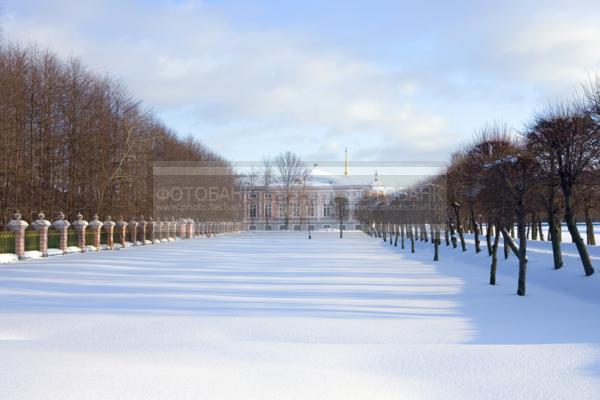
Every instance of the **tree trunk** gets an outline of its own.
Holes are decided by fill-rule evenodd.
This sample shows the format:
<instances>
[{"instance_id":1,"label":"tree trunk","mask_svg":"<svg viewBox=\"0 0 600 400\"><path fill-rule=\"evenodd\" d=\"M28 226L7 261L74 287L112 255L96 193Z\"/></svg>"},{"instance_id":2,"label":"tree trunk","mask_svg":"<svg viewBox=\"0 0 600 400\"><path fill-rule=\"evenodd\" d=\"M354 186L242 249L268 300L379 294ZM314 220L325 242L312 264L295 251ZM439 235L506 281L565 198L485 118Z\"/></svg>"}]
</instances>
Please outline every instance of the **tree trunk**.
<instances>
[{"instance_id":1,"label":"tree trunk","mask_svg":"<svg viewBox=\"0 0 600 400\"><path fill-rule=\"evenodd\" d=\"M579 253L584 270L586 276L591 276L594 272L590 257L587 248L580 235L576 225L572 207L572 196L568 193L564 193L565 213L565 220L574 243L575 243Z\"/></svg>"},{"instance_id":2,"label":"tree trunk","mask_svg":"<svg viewBox=\"0 0 600 400\"><path fill-rule=\"evenodd\" d=\"M395 233L394 247L397 247L398 243L399 233L399 227L396 223L395 225L394 223Z\"/></svg>"},{"instance_id":3,"label":"tree trunk","mask_svg":"<svg viewBox=\"0 0 600 400\"><path fill-rule=\"evenodd\" d=\"M491 256L492 254L492 249L491 238L492 234L491 231L490 224L488 221L486 229L486 242L488 251L488 255Z\"/></svg>"},{"instance_id":4,"label":"tree trunk","mask_svg":"<svg viewBox=\"0 0 600 400\"><path fill-rule=\"evenodd\" d=\"M463 227L462 223L460 221L460 214L459 209L458 207L454 207L457 224L458 224L457 229L461 243L462 251L465 252L466 250L466 246L464 238Z\"/></svg>"},{"instance_id":5,"label":"tree trunk","mask_svg":"<svg viewBox=\"0 0 600 400\"><path fill-rule=\"evenodd\" d=\"M406 225L402 224L400 226L401 233L400 231L401 237L401 249L405 249L405 242L404 238L405 232L405 226Z\"/></svg>"},{"instance_id":6,"label":"tree trunk","mask_svg":"<svg viewBox=\"0 0 600 400\"><path fill-rule=\"evenodd\" d=\"M503 233L502 235L503 237L503 242L504 258L505 260L508 259L509 255L509 246L507 242L507 239L508 235Z\"/></svg>"},{"instance_id":7,"label":"tree trunk","mask_svg":"<svg viewBox=\"0 0 600 400\"><path fill-rule=\"evenodd\" d=\"M411 232L410 236L411 244L411 253L415 253L415 234L413 231L413 227L411 226L410 228ZM415 230L416 230L416 225L415 228L414 226Z\"/></svg>"},{"instance_id":8,"label":"tree trunk","mask_svg":"<svg viewBox=\"0 0 600 400\"><path fill-rule=\"evenodd\" d=\"M531 236L532 240L537 240L538 238L538 228L537 221L538 219L536 214L532 214L531 227Z\"/></svg>"},{"instance_id":9,"label":"tree trunk","mask_svg":"<svg viewBox=\"0 0 600 400\"><path fill-rule=\"evenodd\" d=\"M585 210L586 233L587 237L587 244L590 245L596 245L594 230L593 224L589 207L586 207Z\"/></svg>"},{"instance_id":10,"label":"tree trunk","mask_svg":"<svg viewBox=\"0 0 600 400\"><path fill-rule=\"evenodd\" d=\"M432 240L434 243L434 261L439 261L439 246L441 241L440 238L440 233L439 228L435 228L435 233L432 233Z\"/></svg>"},{"instance_id":11,"label":"tree trunk","mask_svg":"<svg viewBox=\"0 0 600 400\"><path fill-rule=\"evenodd\" d=\"M544 235L542 222L542 218L540 217L539 216L537 221L538 223L538 230L540 238L541 241L545 241Z\"/></svg>"},{"instance_id":12,"label":"tree trunk","mask_svg":"<svg viewBox=\"0 0 600 400\"><path fill-rule=\"evenodd\" d=\"M456 237L454 224L450 221L448 222L449 226L451 239L453 247L453 248L457 248L457 241Z\"/></svg>"},{"instance_id":13,"label":"tree trunk","mask_svg":"<svg viewBox=\"0 0 600 400\"><path fill-rule=\"evenodd\" d=\"M492 252L491 256L492 258L490 270L490 285L495 285L496 283L497 260L497 250L499 243L499 238L500 234L496 228L496 232L493 245L491 250ZM489 231L489 226L488 229Z\"/></svg>"},{"instance_id":14,"label":"tree trunk","mask_svg":"<svg viewBox=\"0 0 600 400\"><path fill-rule=\"evenodd\" d=\"M512 251L515 255L517 257L519 257L519 249L510 236L506 229L502 229L502 234L504 239L505 247L507 243L509 245L508 246Z\"/></svg>"},{"instance_id":15,"label":"tree trunk","mask_svg":"<svg viewBox=\"0 0 600 400\"><path fill-rule=\"evenodd\" d=\"M526 247L527 243L526 228L527 223L526 220L526 215L523 210L524 206L522 199L518 206L520 210L518 213L518 223L519 245L518 251L519 263L519 270L518 287L517 294L520 296L524 296L526 292L526 276L527 268Z\"/></svg>"},{"instance_id":16,"label":"tree trunk","mask_svg":"<svg viewBox=\"0 0 600 400\"><path fill-rule=\"evenodd\" d=\"M390 224L388 224L389 230L389 244L392 245L393 241L393 226Z\"/></svg>"},{"instance_id":17,"label":"tree trunk","mask_svg":"<svg viewBox=\"0 0 600 400\"><path fill-rule=\"evenodd\" d=\"M559 269L563 266L563 262L561 250L561 240L560 236L558 232L560 229L560 220L558 220L555 210L550 209L548 212L549 234L552 245L553 256L554 264L554 269Z\"/></svg>"},{"instance_id":18,"label":"tree trunk","mask_svg":"<svg viewBox=\"0 0 600 400\"><path fill-rule=\"evenodd\" d=\"M474 209L475 208L471 207L471 223L475 241L475 247L476 253L477 253L481 252L480 241L480 232L479 225L476 219Z\"/></svg>"}]
</instances>

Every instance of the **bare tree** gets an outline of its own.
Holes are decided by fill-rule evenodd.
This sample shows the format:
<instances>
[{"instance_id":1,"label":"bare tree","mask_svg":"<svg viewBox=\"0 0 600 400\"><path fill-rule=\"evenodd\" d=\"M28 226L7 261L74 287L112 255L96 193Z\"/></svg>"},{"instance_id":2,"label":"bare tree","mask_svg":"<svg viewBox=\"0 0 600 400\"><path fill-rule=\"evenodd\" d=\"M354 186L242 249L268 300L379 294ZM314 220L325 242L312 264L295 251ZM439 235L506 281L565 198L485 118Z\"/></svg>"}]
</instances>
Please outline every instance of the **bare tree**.
<instances>
[{"instance_id":1,"label":"bare tree","mask_svg":"<svg viewBox=\"0 0 600 400\"><path fill-rule=\"evenodd\" d=\"M265 227L269 226L269 219L272 215L272 210L271 187L273 183L274 179L272 161L270 158L265 156L263 158L261 175L264 188L264 209L263 211L265 219Z\"/></svg>"},{"instance_id":2,"label":"bare tree","mask_svg":"<svg viewBox=\"0 0 600 400\"><path fill-rule=\"evenodd\" d=\"M580 106L566 105L559 105L554 107L549 107L543 112L537 115L532 129L527 133L527 140L537 148L544 151L556 159L556 172L559 178L564 202L564 217L571 236L578 250L586 276L593 275L594 269L587 248L578 230L575 219L575 208L574 199L576 186L580 184L586 172L593 168L600 158L600 129L591 114Z\"/></svg>"},{"instance_id":3,"label":"bare tree","mask_svg":"<svg viewBox=\"0 0 600 400\"><path fill-rule=\"evenodd\" d=\"M303 178L306 168L304 163L298 155L289 151L281 153L275 158L275 164L279 173L279 179L282 185L284 200L284 209L285 229L289 230L290 206L290 202L296 189L300 187L303 183Z\"/></svg>"},{"instance_id":4,"label":"bare tree","mask_svg":"<svg viewBox=\"0 0 600 400\"><path fill-rule=\"evenodd\" d=\"M348 198L344 195L336 195L333 200L334 204L335 216L339 224L339 237L343 239L343 223L348 219L349 215L349 203Z\"/></svg>"}]
</instances>

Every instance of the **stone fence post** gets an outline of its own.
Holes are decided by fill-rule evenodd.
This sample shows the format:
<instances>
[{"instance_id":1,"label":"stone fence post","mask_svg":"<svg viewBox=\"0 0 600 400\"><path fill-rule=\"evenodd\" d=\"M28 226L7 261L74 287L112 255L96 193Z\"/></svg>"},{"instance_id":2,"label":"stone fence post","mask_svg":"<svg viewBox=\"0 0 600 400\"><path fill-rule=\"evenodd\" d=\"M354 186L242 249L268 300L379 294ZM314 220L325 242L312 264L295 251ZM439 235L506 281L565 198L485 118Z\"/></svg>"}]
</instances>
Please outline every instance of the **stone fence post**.
<instances>
[{"instance_id":1,"label":"stone fence post","mask_svg":"<svg viewBox=\"0 0 600 400\"><path fill-rule=\"evenodd\" d=\"M129 223L130 239L134 247L135 246L137 245L137 230L138 222L136 221L132 218Z\"/></svg>"},{"instance_id":2,"label":"stone fence post","mask_svg":"<svg viewBox=\"0 0 600 400\"><path fill-rule=\"evenodd\" d=\"M156 230L157 224L152 217L149 218L148 227L148 232L149 240L153 243L151 244L155 244L156 236Z\"/></svg>"},{"instance_id":3,"label":"stone fence post","mask_svg":"<svg viewBox=\"0 0 600 400\"><path fill-rule=\"evenodd\" d=\"M140 218L140 222L138 223L139 235L139 239L142 244L142 245L146 245L146 229L148 224L147 220L146 222L143 215L141 215Z\"/></svg>"},{"instance_id":4,"label":"stone fence post","mask_svg":"<svg viewBox=\"0 0 600 400\"><path fill-rule=\"evenodd\" d=\"M88 226L92 230L93 234L93 245L96 249L98 251L100 250L101 242L101 232L103 225L103 224L99 219L98 215L94 215L92 222L91 220Z\"/></svg>"},{"instance_id":5,"label":"stone fence post","mask_svg":"<svg viewBox=\"0 0 600 400\"><path fill-rule=\"evenodd\" d=\"M172 219L170 222L170 230L169 237L174 239L173 240L177 239L176 238L177 226L177 223L174 216ZM172 235L171 233L172 231Z\"/></svg>"},{"instance_id":6,"label":"stone fence post","mask_svg":"<svg viewBox=\"0 0 600 400\"><path fill-rule=\"evenodd\" d=\"M82 214L78 213L76 217L76 221L72 223L73 228L77 231L78 239L78 247L82 249L80 251L85 252L86 250L85 233L88 222L84 220Z\"/></svg>"},{"instance_id":7,"label":"stone fence post","mask_svg":"<svg viewBox=\"0 0 600 400\"><path fill-rule=\"evenodd\" d=\"M63 253L67 254L67 247L68 229L70 225L69 221L65 220L65 216L63 212L59 212L57 216L57 220L54 221L52 225L59 233L60 237L59 238L59 249L63 251Z\"/></svg>"},{"instance_id":8,"label":"stone fence post","mask_svg":"<svg viewBox=\"0 0 600 400\"><path fill-rule=\"evenodd\" d=\"M21 219L21 215L17 210L14 215L12 220L7 224L9 230L15 233L15 252L19 259L23 259L25 254L25 231L29 224Z\"/></svg>"},{"instance_id":9,"label":"stone fence post","mask_svg":"<svg viewBox=\"0 0 600 400\"><path fill-rule=\"evenodd\" d=\"M48 257L48 230L51 225L49 221L45 219L45 216L41 211L36 218L39 218L32 223L32 227L34 230L39 232L39 240L40 252L42 253L42 257Z\"/></svg>"},{"instance_id":10,"label":"stone fence post","mask_svg":"<svg viewBox=\"0 0 600 400\"><path fill-rule=\"evenodd\" d=\"M162 240L164 237L163 233L163 229L164 223L158 219L154 221L154 229L156 237L156 239L160 242L162 242Z\"/></svg>"},{"instance_id":11,"label":"stone fence post","mask_svg":"<svg viewBox=\"0 0 600 400\"><path fill-rule=\"evenodd\" d=\"M188 239L193 237L193 230L194 222L192 219L188 218L186 220L185 218L186 224L186 236Z\"/></svg>"},{"instance_id":12,"label":"stone fence post","mask_svg":"<svg viewBox=\"0 0 600 400\"><path fill-rule=\"evenodd\" d=\"M179 234L179 238L181 239L185 239L186 237L186 229L187 221L183 218L179 218L177 222L177 229Z\"/></svg>"},{"instance_id":13,"label":"stone fence post","mask_svg":"<svg viewBox=\"0 0 600 400\"><path fill-rule=\"evenodd\" d=\"M114 246L114 232L115 222L111 220L111 216L107 216L106 220L103 224L103 228L107 235L107 244L108 248L112 250Z\"/></svg>"},{"instance_id":14,"label":"stone fence post","mask_svg":"<svg viewBox=\"0 0 600 400\"><path fill-rule=\"evenodd\" d=\"M126 243L126 236L128 223L124 221L122 215L118 221L117 220L116 226L120 236L120 243L121 247L125 247Z\"/></svg>"}]
</instances>

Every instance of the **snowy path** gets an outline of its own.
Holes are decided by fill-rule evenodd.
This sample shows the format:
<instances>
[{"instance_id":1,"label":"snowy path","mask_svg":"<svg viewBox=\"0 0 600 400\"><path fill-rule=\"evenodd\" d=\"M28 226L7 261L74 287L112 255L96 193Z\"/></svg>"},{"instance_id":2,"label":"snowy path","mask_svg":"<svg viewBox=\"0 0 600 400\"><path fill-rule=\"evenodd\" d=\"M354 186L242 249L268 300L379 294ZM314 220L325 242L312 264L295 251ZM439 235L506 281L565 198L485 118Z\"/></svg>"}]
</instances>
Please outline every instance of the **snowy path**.
<instances>
[{"instance_id":1,"label":"snowy path","mask_svg":"<svg viewBox=\"0 0 600 400\"><path fill-rule=\"evenodd\" d=\"M499 286L488 287L485 257L477 267L443 249L441 264L431 263L429 249L412 255L355 232L341 241L332 233L317 233L310 242L302 234L241 234L241 235L106 252L0 266L0 399L488 399L596 399L600 397L600 295L573 296L553 289L547 279L529 283L527 298L515 297L516 278L508 261L500 263ZM580 278L586 293L600 293L599 278Z\"/></svg>"}]
</instances>

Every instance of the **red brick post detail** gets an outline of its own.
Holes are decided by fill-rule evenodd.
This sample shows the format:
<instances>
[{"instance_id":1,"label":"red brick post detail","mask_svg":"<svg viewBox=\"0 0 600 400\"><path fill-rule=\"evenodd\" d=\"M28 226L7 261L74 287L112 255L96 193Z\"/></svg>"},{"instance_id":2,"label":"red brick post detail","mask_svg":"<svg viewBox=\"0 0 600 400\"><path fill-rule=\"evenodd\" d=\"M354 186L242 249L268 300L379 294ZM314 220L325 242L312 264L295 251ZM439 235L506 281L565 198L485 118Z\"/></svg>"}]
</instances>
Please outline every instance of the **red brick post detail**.
<instances>
[{"instance_id":1,"label":"red brick post detail","mask_svg":"<svg viewBox=\"0 0 600 400\"><path fill-rule=\"evenodd\" d=\"M8 229L15 233L15 252L19 259L23 259L25 254L25 231L29 224L21 219L21 215L17 210L14 215L12 220L7 224Z\"/></svg>"},{"instance_id":2,"label":"red brick post detail","mask_svg":"<svg viewBox=\"0 0 600 400\"><path fill-rule=\"evenodd\" d=\"M73 228L77 231L78 239L78 246L82 252L86 252L86 242L85 237L86 227L88 226L88 222L84 220L82 214L78 213L76 217L77 219L72 223Z\"/></svg>"},{"instance_id":3,"label":"red brick post detail","mask_svg":"<svg viewBox=\"0 0 600 400\"><path fill-rule=\"evenodd\" d=\"M138 222L133 219L129 222L130 240L135 247L137 244L137 230Z\"/></svg>"},{"instance_id":4,"label":"red brick post detail","mask_svg":"<svg viewBox=\"0 0 600 400\"><path fill-rule=\"evenodd\" d=\"M114 246L114 229L115 225L116 225L114 221L112 221L110 215L109 217L108 215L106 220L103 224L103 228L106 233L107 237L107 247L112 250Z\"/></svg>"},{"instance_id":5,"label":"red brick post detail","mask_svg":"<svg viewBox=\"0 0 600 400\"><path fill-rule=\"evenodd\" d=\"M94 215L92 222L91 220L88 226L92 230L93 234L93 245L96 249L96 251L100 251L101 241L101 230L103 226L103 224L99 219L98 215Z\"/></svg>"},{"instance_id":6,"label":"red brick post detail","mask_svg":"<svg viewBox=\"0 0 600 400\"><path fill-rule=\"evenodd\" d=\"M128 223L124 221L122 216L116 224L117 229L120 235L120 243L121 247L125 247L126 245L127 224Z\"/></svg>"},{"instance_id":7,"label":"red brick post detail","mask_svg":"<svg viewBox=\"0 0 600 400\"><path fill-rule=\"evenodd\" d=\"M38 215L38 219L32 223L32 228L39 232L39 242L40 252L42 253L42 257L48 257L48 230L51 225L51 223L45 219L45 216L41 211Z\"/></svg>"},{"instance_id":8,"label":"red brick post detail","mask_svg":"<svg viewBox=\"0 0 600 400\"><path fill-rule=\"evenodd\" d=\"M69 221L65 220L65 216L63 212L58 212L57 220L53 222L52 226L58 231L60 236L59 239L59 249L63 251L63 253L67 254L67 245L68 229L70 225Z\"/></svg>"}]
</instances>

